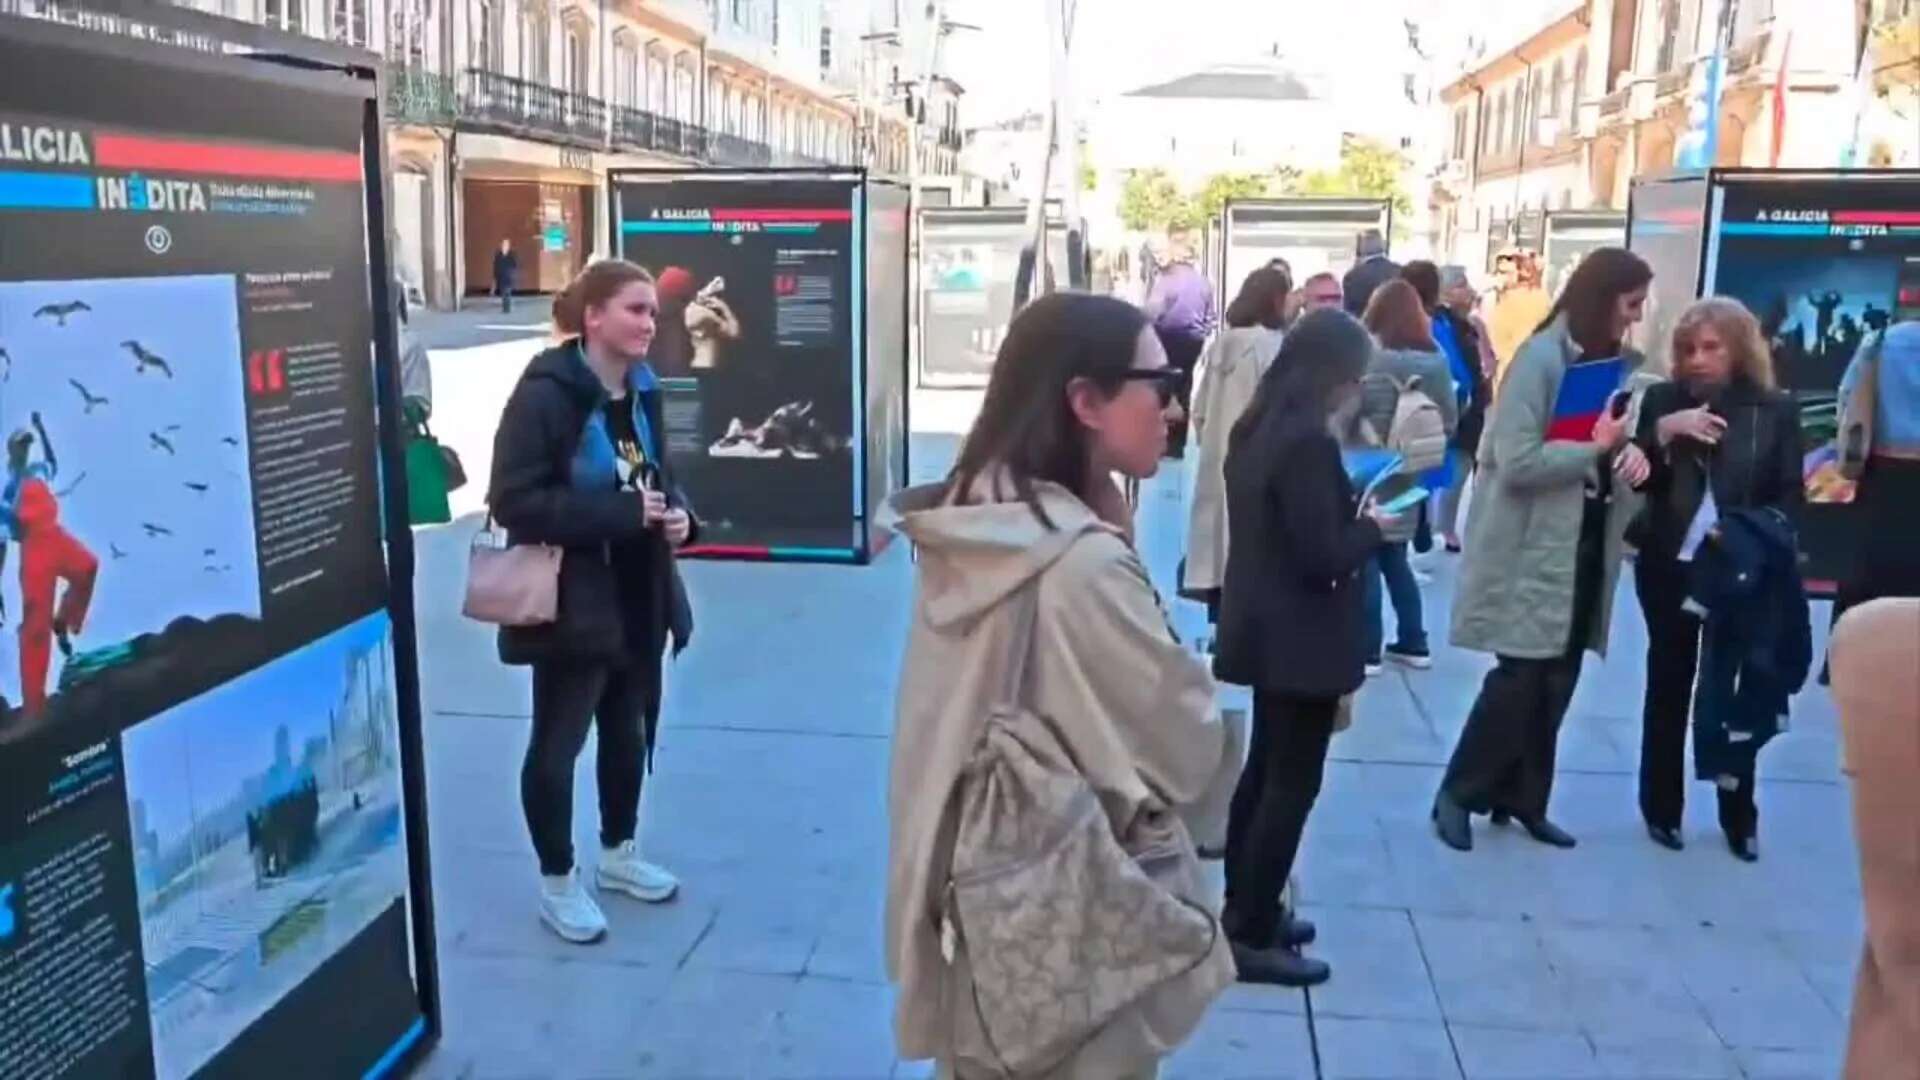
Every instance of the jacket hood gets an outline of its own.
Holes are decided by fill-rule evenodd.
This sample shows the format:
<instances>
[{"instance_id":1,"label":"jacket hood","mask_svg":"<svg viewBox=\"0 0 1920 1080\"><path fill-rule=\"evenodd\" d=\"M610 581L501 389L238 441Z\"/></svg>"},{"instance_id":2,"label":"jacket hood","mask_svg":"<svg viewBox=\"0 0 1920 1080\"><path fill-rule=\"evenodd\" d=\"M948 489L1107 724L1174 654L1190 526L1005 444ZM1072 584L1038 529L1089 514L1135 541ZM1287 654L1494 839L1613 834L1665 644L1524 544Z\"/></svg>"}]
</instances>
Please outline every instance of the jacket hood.
<instances>
[{"instance_id":1,"label":"jacket hood","mask_svg":"<svg viewBox=\"0 0 1920 1080\"><path fill-rule=\"evenodd\" d=\"M550 380L562 386L586 407L590 407L606 397L605 389L580 354L580 338L567 339L538 353L522 374L522 380ZM636 391L645 392L655 389L657 378L649 365L643 361L632 366L628 374L628 385Z\"/></svg>"},{"instance_id":2,"label":"jacket hood","mask_svg":"<svg viewBox=\"0 0 1920 1080\"><path fill-rule=\"evenodd\" d=\"M1263 372L1276 356L1283 338L1283 331L1259 326L1223 328L1220 332L1219 347L1208 361L1210 373L1222 373L1235 370L1242 363L1254 364L1257 371Z\"/></svg>"},{"instance_id":3,"label":"jacket hood","mask_svg":"<svg viewBox=\"0 0 1920 1080\"><path fill-rule=\"evenodd\" d=\"M964 632L975 620L1052 566L1087 532L1119 533L1076 496L1060 485L1042 481L1035 484L1036 499L1054 527L1041 522L1030 506L1014 497L1010 481L1000 485L1008 500L965 505L948 502L945 483L906 489L886 504L877 524L906 536L919 550L921 600L929 625L939 632ZM975 487L991 493L994 484L982 478Z\"/></svg>"}]
</instances>

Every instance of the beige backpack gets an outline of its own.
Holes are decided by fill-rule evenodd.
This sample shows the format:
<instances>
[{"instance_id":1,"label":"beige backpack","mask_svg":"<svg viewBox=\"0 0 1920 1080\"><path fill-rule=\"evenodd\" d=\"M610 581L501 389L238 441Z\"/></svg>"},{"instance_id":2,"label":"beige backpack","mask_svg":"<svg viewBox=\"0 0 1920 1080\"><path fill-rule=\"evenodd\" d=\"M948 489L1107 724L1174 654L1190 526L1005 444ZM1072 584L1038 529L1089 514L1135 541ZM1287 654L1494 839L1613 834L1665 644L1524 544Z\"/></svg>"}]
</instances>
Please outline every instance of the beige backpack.
<instances>
[{"instance_id":1,"label":"beige backpack","mask_svg":"<svg viewBox=\"0 0 1920 1080\"><path fill-rule=\"evenodd\" d=\"M1410 477L1444 465L1449 442L1441 409L1421 388L1421 379L1416 375L1404 380L1378 375L1394 384L1396 398L1391 423L1381 444L1401 455L1403 462L1400 471Z\"/></svg>"},{"instance_id":2,"label":"beige backpack","mask_svg":"<svg viewBox=\"0 0 1920 1080\"><path fill-rule=\"evenodd\" d=\"M1138 850L1123 848L1117 829L1050 720L1020 704L1037 618L1036 585L1007 601L1019 606L1003 690L956 788L959 810L941 936L953 968L948 999L953 1013L954 1049L960 1076L1021 1077L1044 1073L1066 1061L1126 1008L1167 983L1200 976L1220 933L1218 921L1200 899L1205 888L1184 826L1171 811L1125 828Z\"/></svg>"}]
</instances>

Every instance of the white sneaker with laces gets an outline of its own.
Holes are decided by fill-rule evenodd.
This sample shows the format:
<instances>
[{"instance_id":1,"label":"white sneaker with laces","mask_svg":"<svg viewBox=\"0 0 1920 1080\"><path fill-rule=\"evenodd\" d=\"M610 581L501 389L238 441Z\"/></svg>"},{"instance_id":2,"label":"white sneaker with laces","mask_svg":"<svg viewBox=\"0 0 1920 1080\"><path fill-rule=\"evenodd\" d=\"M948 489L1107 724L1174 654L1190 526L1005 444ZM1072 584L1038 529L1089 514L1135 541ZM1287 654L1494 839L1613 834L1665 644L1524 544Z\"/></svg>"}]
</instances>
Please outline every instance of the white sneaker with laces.
<instances>
[{"instance_id":1,"label":"white sneaker with laces","mask_svg":"<svg viewBox=\"0 0 1920 1080\"><path fill-rule=\"evenodd\" d=\"M539 916L542 922L563 940L578 944L592 943L604 937L607 927L605 916L595 901L581 883L576 869L563 876L542 876Z\"/></svg>"},{"instance_id":2,"label":"white sneaker with laces","mask_svg":"<svg viewBox=\"0 0 1920 1080\"><path fill-rule=\"evenodd\" d=\"M672 899L679 887L679 880L666 869L640 859L636 842L629 840L613 848L603 848L596 876L600 889L617 891L648 903L659 903Z\"/></svg>"}]
</instances>

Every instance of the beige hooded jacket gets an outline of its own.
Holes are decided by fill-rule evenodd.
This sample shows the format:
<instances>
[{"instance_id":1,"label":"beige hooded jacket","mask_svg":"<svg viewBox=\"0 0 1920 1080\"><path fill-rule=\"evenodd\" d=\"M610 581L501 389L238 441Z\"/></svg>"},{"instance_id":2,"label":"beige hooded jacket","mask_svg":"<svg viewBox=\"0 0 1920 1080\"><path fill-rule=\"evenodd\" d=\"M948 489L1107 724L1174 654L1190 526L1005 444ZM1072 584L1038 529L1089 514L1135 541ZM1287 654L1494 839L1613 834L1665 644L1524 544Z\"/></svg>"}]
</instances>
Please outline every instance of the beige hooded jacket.
<instances>
[{"instance_id":1,"label":"beige hooded jacket","mask_svg":"<svg viewBox=\"0 0 1920 1080\"><path fill-rule=\"evenodd\" d=\"M1008 600L1024 585L1036 585L1037 621L1026 677L1025 705L1053 721L1126 847L1131 826L1146 811L1183 808L1199 799L1224 756L1224 734L1214 714L1212 676L1174 637L1144 568L1124 536L1065 488L1042 483L1036 493L1053 529L1019 500L963 506L942 504L939 488L912 489L896 498L884 523L911 539L918 549L918 583L898 702L889 794L891 838L885 945L890 977L897 986L896 1033L901 1057L950 1059L958 1008L947 1000L954 981L940 941L942 901L952 864L956 781L980 738L998 690L1017 610ZM1201 968L1159 986L1117 1016L1050 1077L1109 1078L1131 1074L1151 1066L1188 1036L1212 1000L1235 976L1223 935Z\"/></svg>"},{"instance_id":2,"label":"beige hooded jacket","mask_svg":"<svg viewBox=\"0 0 1920 1080\"><path fill-rule=\"evenodd\" d=\"M1189 420L1197 442L1182 588L1194 591L1219 589L1223 581L1228 549L1225 488L1223 471L1230 431L1252 399L1260 380L1276 356L1283 338L1282 332L1257 326L1224 329L1212 339L1199 361Z\"/></svg>"}]
</instances>

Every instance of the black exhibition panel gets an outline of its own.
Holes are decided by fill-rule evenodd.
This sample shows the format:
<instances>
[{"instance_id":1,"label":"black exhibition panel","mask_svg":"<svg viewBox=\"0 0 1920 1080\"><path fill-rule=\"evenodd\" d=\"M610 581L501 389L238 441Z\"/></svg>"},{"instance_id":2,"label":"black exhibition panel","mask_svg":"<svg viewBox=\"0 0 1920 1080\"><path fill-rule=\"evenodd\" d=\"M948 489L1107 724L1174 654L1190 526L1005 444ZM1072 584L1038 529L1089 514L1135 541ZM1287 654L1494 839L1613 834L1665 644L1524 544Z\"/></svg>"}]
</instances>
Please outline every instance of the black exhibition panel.
<instances>
[{"instance_id":1,"label":"black exhibition panel","mask_svg":"<svg viewBox=\"0 0 1920 1080\"><path fill-rule=\"evenodd\" d=\"M1873 333L1894 322L1920 320L1920 172L1887 170L1826 171L1718 169L1651 181L1635 181L1630 211L1629 246L1647 257L1657 271L1645 340L1652 356L1667 364L1673 321L1686 303L1699 296L1722 295L1740 300L1757 316L1770 346L1777 383L1795 398L1800 408L1806 503L1799 524L1809 590L1827 594L1844 575L1855 535L1851 485L1838 474L1835 444L1840 383Z\"/></svg>"},{"instance_id":2,"label":"black exhibition panel","mask_svg":"<svg viewBox=\"0 0 1920 1080\"><path fill-rule=\"evenodd\" d=\"M906 483L907 247L910 213L906 189L853 170L632 170L610 172L612 244L617 254L652 271L660 297L659 328L648 359L663 386L667 451L703 530L700 542L684 551L690 557L865 563L872 552L871 517L882 499Z\"/></svg>"},{"instance_id":3,"label":"black exhibition panel","mask_svg":"<svg viewBox=\"0 0 1920 1080\"><path fill-rule=\"evenodd\" d=\"M1022 253L1032 240L1027 211L1019 207L928 207L918 211L919 237L918 283L920 310L918 333L918 385L933 388L984 388L1014 312L1016 278ZM1064 286L1066 259L1066 227L1063 221L1051 217L1046 225L1048 258L1056 285Z\"/></svg>"},{"instance_id":4,"label":"black exhibition panel","mask_svg":"<svg viewBox=\"0 0 1920 1080\"><path fill-rule=\"evenodd\" d=\"M1562 210L1548 212L1545 217L1542 257L1543 285L1550 296L1557 297L1567 277L1586 255L1599 247L1626 247L1626 215L1618 210Z\"/></svg>"},{"instance_id":5,"label":"black exhibition panel","mask_svg":"<svg viewBox=\"0 0 1920 1080\"><path fill-rule=\"evenodd\" d=\"M1315 198L1229 200L1222 212L1220 279L1215 285L1222 312L1248 275L1276 258L1286 259L1296 288L1316 273L1327 272L1340 276L1355 262L1358 238L1366 230L1375 229L1390 243L1393 208L1387 199Z\"/></svg>"},{"instance_id":6,"label":"black exhibition panel","mask_svg":"<svg viewBox=\"0 0 1920 1080\"><path fill-rule=\"evenodd\" d=\"M389 311L382 136L373 58L160 6L137 17L66 10L65 22L0 15L0 421L9 439L0 509L0 777L0 1077L377 1077L405 1071L439 1032L412 593L394 331Z\"/></svg>"}]
</instances>

